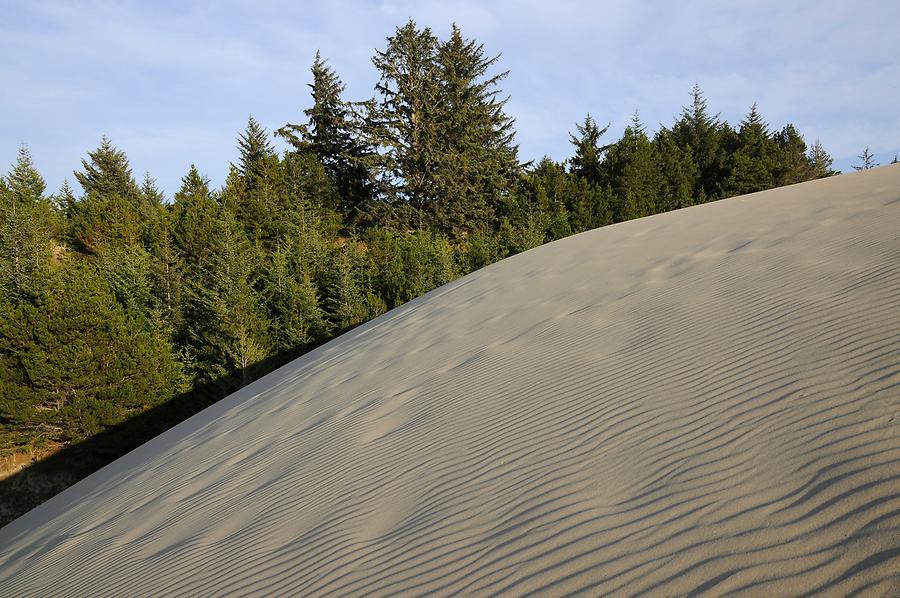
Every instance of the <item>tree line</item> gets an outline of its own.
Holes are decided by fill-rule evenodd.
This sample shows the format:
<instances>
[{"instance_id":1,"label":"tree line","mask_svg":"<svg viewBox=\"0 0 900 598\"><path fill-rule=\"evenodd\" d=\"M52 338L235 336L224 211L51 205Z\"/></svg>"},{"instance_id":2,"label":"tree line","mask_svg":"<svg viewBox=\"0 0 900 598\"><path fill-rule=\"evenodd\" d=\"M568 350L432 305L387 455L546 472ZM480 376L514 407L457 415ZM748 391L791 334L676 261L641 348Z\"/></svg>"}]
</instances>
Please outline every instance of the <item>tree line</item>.
<instances>
[{"instance_id":1,"label":"tree line","mask_svg":"<svg viewBox=\"0 0 900 598\"><path fill-rule=\"evenodd\" d=\"M230 166L224 185L217 189L192 165L171 201L166 200L149 174L137 182L125 153L104 137L75 174L81 194L67 184L50 194L25 146L0 185L0 451L8 453L50 443L65 445L87 439L178 397L194 397L193 407L176 411L168 425L347 330L455 278L513 254L576 233L635 218L835 174L831 158L818 141L809 146L793 124L772 130L755 105L735 127L711 112L698 85L673 124L651 133L636 114L619 139L608 139L609 128L588 115L570 132L571 158L522 163L500 85L507 73L497 70L498 59L454 26L446 40L410 21L396 30L371 60L379 76L371 99L348 101L339 75L317 54L311 68L311 102L300 119L273 132L290 149L276 153L272 136L252 117L238 139L239 160Z\"/></svg>"}]
</instances>

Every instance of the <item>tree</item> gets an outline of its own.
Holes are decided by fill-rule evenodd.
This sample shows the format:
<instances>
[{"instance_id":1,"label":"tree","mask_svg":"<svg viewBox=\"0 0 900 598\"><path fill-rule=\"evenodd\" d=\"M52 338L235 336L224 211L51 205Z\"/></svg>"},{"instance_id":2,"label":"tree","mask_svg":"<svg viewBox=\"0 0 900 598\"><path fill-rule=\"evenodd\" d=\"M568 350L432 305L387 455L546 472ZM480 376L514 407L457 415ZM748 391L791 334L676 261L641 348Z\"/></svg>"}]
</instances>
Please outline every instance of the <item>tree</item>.
<instances>
[{"instance_id":1,"label":"tree","mask_svg":"<svg viewBox=\"0 0 900 598\"><path fill-rule=\"evenodd\" d=\"M689 149L698 168L698 174L693 195L697 203L702 203L716 196L721 175L722 163L721 137L723 128L718 115L710 115L705 98L699 84L695 84L691 92L692 101L690 107L683 107L681 116L673 126L672 132L680 148Z\"/></svg>"},{"instance_id":2,"label":"tree","mask_svg":"<svg viewBox=\"0 0 900 598\"><path fill-rule=\"evenodd\" d=\"M575 146L575 154L569 161L571 173L584 178L589 182L600 185L604 183L601 179L601 166L603 154L609 149L610 145L601 145L599 140L609 129L609 123L601 129L596 124L591 115L587 114L583 124L575 124L579 136L569 133L570 143Z\"/></svg>"},{"instance_id":3,"label":"tree","mask_svg":"<svg viewBox=\"0 0 900 598\"><path fill-rule=\"evenodd\" d=\"M283 243L276 249L266 267L263 283L263 294L271 323L272 341L276 350L293 354L314 344L326 333L326 328L323 311L320 307L316 287L309 272L303 266L295 247Z\"/></svg>"},{"instance_id":4,"label":"tree","mask_svg":"<svg viewBox=\"0 0 900 598\"><path fill-rule=\"evenodd\" d=\"M59 441L81 440L121 422L130 416L166 401L181 387L181 374L168 343L140 320L127 316L102 278L89 264L74 262L53 277L33 302L21 302L10 308L0 323L0 417L14 428L36 439L41 437Z\"/></svg>"},{"instance_id":5,"label":"tree","mask_svg":"<svg viewBox=\"0 0 900 598\"><path fill-rule=\"evenodd\" d=\"M30 152L24 144L18 150L16 163L6 177L8 188L20 204L33 204L43 200L46 187L45 181L34 166Z\"/></svg>"},{"instance_id":6,"label":"tree","mask_svg":"<svg viewBox=\"0 0 900 598\"><path fill-rule=\"evenodd\" d=\"M232 211L251 239L260 241L271 247L277 237L277 224L278 184L279 161L269 140L267 131L250 115L245 131L238 138L240 159L238 166L233 166L226 183L222 202Z\"/></svg>"},{"instance_id":7,"label":"tree","mask_svg":"<svg viewBox=\"0 0 900 598\"><path fill-rule=\"evenodd\" d=\"M726 143L722 145L729 150L725 165L725 175L719 185L719 196L724 197L751 193L775 187L776 154L777 148L768 129L758 110L757 104L754 103L746 117L742 121L736 137L736 146L730 146Z\"/></svg>"},{"instance_id":8,"label":"tree","mask_svg":"<svg viewBox=\"0 0 900 598\"><path fill-rule=\"evenodd\" d=\"M49 244L53 226L50 202L44 196L45 184L43 179L34 167L29 150L23 145L19 150L16 162L0 186L0 293L14 300L27 298L37 292L40 285L40 279L47 271L50 253Z\"/></svg>"},{"instance_id":9,"label":"tree","mask_svg":"<svg viewBox=\"0 0 900 598\"><path fill-rule=\"evenodd\" d=\"M438 41L429 28L420 30L411 19L402 27L398 27L394 36L388 37L385 51L376 51L373 61L380 78L375 91L380 95L380 102L370 104L368 125L374 144L383 149L378 158L382 183L394 198L410 203L415 209L422 209L437 196L431 173L435 170L434 158L439 119L438 114L439 85L435 60Z\"/></svg>"},{"instance_id":10,"label":"tree","mask_svg":"<svg viewBox=\"0 0 900 598\"><path fill-rule=\"evenodd\" d=\"M239 135L238 142L240 160L238 165L238 169L242 177L250 177L255 174L260 174L261 167L267 159L275 155L273 146L269 140L267 131L251 114L244 132Z\"/></svg>"},{"instance_id":11,"label":"tree","mask_svg":"<svg viewBox=\"0 0 900 598\"><path fill-rule=\"evenodd\" d=\"M615 221L629 220L657 213L658 196L661 185L656 149L647 136L639 120L635 118L634 122L626 128L621 139L610 147L604 167L612 195L616 198L613 208Z\"/></svg>"},{"instance_id":12,"label":"tree","mask_svg":"<svg viewBox=\"0 0 900 598\"><path fill-rule=\"evenodd\" d=\"M839 171L836 171L831 168L833 162L832 158L824 148L817 138L813 145L809 150L808 159L810 166L811 173L810 175L812 179L822 178L839 174Z\"/></svg>"},{"instance_id":13,"label":"tree","mask_svg":"<svg viewBox=\"0 0 900 598\"><path fill-rule=\"evenodd\" d=\"M335 206L351 223L359 223L375 191L366 164L370 159L372 150L363 139L361 133L362 126L354 105L344 101L341 96L345 88L337 74L317 52L311 70L314 81L309 85L314 104L303 112L309 118L306 124L288 124L275 132L293 146L298 153L310 152L318 158L337 191Z\"/></svg>"},{"instance_id":14,"label":"tree","mask_svg":"<svg viewBox=\"0 0 900 598\"><path fill-rule=\"evenodd\" d=\"M118 196L129 201L136 210L139 206L140 191L132 176L130 165L125 153L113 146L111 140L104 135L97 150L88 153L88 159L82 159L83 172L75 172L75 176L81 186L86 196L94 195L102 199Z\"/></svg>"},{"instance_id":15,"label":"tree","mask_svg":"<svg viewBox=\"0 0 900 598\"><path fill-rule=\"evenodd\" d=\"M357 252L356 243L352 238L334 250L331 269L327 283L325 300L326 312L334 331L342 332L378 315L386 310L384 302L373 293L371 278L367 275L371 268L366 268L362 256Z\"/></svg>"},{"instance_id":16,"label":"tree","mask_svg":"<svg viewBox=\"0 0 900 598\"><path fill-rule=\"evenodd\" d=\"M505 115L497 86L507 73L490 76L486 73L499 59L485 57L482 44L464 38L455 26L448 41L441 43L428 28L420 30L411 20L388 39L387 50L377 52L373 61L381 76L376 88L381 101L370 105L369 125L374 144L380 147L380 176L390 196L407 203L420 212L419 228L424 227L426 217L438 228L458 238L466 235L475 221L491 219L503 197L512 189L519 171L511 119Z\"/></svg>"},{"instance_id":17,"label":"tree","mask_svg":"<svg viewBox=\"0 0 900 598\"><path fill-rule=\"evenodd\" d=\"M807 152L807 147L804 139L792 124L788 124L779 132L774 135L774 141L777 148L774 171L774 180L775 186L783 186L814 179L813 170Z\"/></svg>"},{"instance_id":18,"label":"tree","mask_svg":"<svg viewBox=\"0 0 900 598\"><path fill-rule=\"evenodd\" d=\"M671 130L662 127L655 136L653 141L659 161L660 188L658 209L664 212L694 205L695 182L699 175L699 169L694 159L690 147L683 148L679 146Z\"/></svg>"},{"instance_id":19,"label":"tree","mask_svg":"<svg viewBox=\"0 0 900 598\"><path fill-rule=\"evenodd\" d=\"M868 170L880 165L874 162L874 154L871 153L869 146L866 146L864 150L861 154L857 156L863 163L859 165L853 165L852 168L857 171L864 170Z\"/></svg>"},{"instance_id":20,"label":"tree","mask_svg":"<svg viewBox=\"0 0 900 598\"><path fill-rule=\"evenodd\" d=\"M439 131L434 179L437 196L429 204L428 214L436 227L456 238L466 236L476 222L491 222L502 197L510 193L520 171L514 139L513 120L504 113L505 99L500 98L499 84L509 72L488 75L488 71L498 62L500 56L486 57L483 44L463 37L459 27L454 24L449 39L439 44L435 58L439 80Z\"/></svg>"}]
</instances>

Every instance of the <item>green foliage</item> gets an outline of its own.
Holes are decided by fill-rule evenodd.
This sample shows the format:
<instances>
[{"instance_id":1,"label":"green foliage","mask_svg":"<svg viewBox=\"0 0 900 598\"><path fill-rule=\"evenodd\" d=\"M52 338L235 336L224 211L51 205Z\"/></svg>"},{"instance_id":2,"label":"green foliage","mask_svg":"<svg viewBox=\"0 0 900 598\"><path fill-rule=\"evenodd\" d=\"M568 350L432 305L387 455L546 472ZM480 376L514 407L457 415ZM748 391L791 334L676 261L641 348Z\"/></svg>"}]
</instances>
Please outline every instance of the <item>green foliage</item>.
<instances>
[{"instance_id":1,"label":"green foliage","mask_svg":"<svg viewBox=\"0 0 900 598\"><path fill-rule=\"evenodd\" d=\"M50 254L50 239L57 227L51 203L43 196L45 186L44 181L34 167L28 150L23 146L19 151L16 163L0 186L0 293L11 299L20 299L32 295L39 287L47 271Z\"/></svg>"},{"instance_id":2,"label":"green foliage","mask_svg":"<svg viewBox=\"0 0 900 598\"><path fill-rule=\"evenodd\" d=\"M82 159L83 172L76 172L75 176L86 196L93 196L103 198L117 196L128 201L136 208L140 199L140 191L131 174L131 168L125 153L113 146L109 138L103 136L99 147L88 155L88 159Z\"/></svg>"},{"instance_id":3,"label":"green foliage","mask_svg":"<svg viewBox=\"0 0 900 598\"><path fill-rule=\"evenodd\" d=\"M608 131L610 123L601 129L597 125L590 114L586 114L584 124L575 124L579 136L569 133L570 141L575 148L575 154L569 161L572 173L594 184L601 184L603 177L601 166L604 153L609 149L609 145L601 145L599 139Z\"/></svg>"},{"instance_id":4,"label":"green foliage","mask_svg":"<svg viewBox=\"0 0 900 598\"><path fill-rule=\"evenodd\" d=\"M34 437L50 437L56 440L77 440L87 437L170 398L181 386L181 373L168 344L144 320L128 316L116 301L113 293L91 265L75 262L50 279L34 301L4 302L0 309L4 312L0 324L0 418L5 428L27 432Z\"/></svg>"},{"instance_id":5,"label":"green foliage","mask_svg":"<svg viewBox=\"0 0 900 598\"><path fill-rule=\"evenodd\" d=\"M322 205L338 210L349 223L357 224L365 218L367 203L373 199L375 191L367 166L372 157L372 151L363 137L363 123L354 105L344 101L341 96L344 90L344 84L317 51L311 70L314 81L309 85L314 104L303 112L309 118L306 124L287 124L275 133L289 142L301 157L311 155L318 159L335 190Z\"/></svg>"},{"instance_id":6,"label":"green foliage","mask_svg":"<svg viewBox=\"0 0 900 598\"><path fill-rule=\"evenodd\" d=\"M356 326L386 311L385 301L375 294L373 287L370 264L366 255L355 241L350 239L333 249L332 268L328 275L325 288L326 294L324 302L331 326L335 331L343 331Z\"/></svg>"},{"instance_id":7,"label":"green foliage","mask_svg":"<svg viewBox=\"0 0 900 598\"><path fill-rule=\"evenodd\" d=\"M382 149L373 165L391 201L403 201L419 212L417 228L423 228L426 222L456 239L462 239L478 221L492 220L500 202L514 187L519 168L511 118L505 115L497 86L507 73L487 75L499 58L486 58L482 44L464 38L455 26L448 41L442 43L428 28L420 29L411 20L389 37L386 51L377 51L373 61L381 77L375 91L380 95L380 102L370 104L369 129L373 144Z\"/></svg>"},{"instance_id":8,"label":"green foliage","mask_svg":"<svg viewBox=\"0 0 900 598\"><path fill-rule=\"evenodd\" d=\"M312 279L312 275L304 264L303 254L297 250L296 242L292 244L286 243L278 247L272 255L263 278L263 294L268 311L273 345L277 351L296 352L314 345L325 336L327 329L324 312L319 304L318 291Z\"/></svg>"},{"instance_id":9,"label":"green foliage","mask_svg":"<svg viewBox=\"0 0 900 598\"><path fill-rule=\"evenodd\" d=\"M610 191L614 198L613 211L616 221L628 220L658 213L658 197L661 184L656 148L651 142L637 120L633 125L626 128L623 137L609 149L608 157L604 164Z\"/></svg>"}]
</instances>

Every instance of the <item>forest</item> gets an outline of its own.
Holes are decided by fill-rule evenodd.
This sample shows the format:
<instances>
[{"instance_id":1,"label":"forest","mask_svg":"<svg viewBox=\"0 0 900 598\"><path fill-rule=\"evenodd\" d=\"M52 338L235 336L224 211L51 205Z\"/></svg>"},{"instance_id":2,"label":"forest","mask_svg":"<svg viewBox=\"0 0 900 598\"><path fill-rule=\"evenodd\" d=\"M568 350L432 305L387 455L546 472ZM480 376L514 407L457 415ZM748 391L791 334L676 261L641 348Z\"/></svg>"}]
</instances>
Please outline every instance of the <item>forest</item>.
<instances>
[{"instance_id":1,"label":"forest","mask_svg":"<svg viewBox=\"0 0 900 598\"><path fill-rule=\"evenodd\" d=\"M570 131L571 157L562 161L522 162L518 156L513 119L507 114L498 59L455 27L445 40L411 20L397 29L371 59L379 78L371 99L347 100L340 76L318 54L312 62L309 106L271 134L251 117L237 139L239 159L228 167L226 182L217 189L192 165L173 198L164 198L150 174L136 180L125 153L104 136L75 173L80 192L68 184L50 192L24 145L0 187L0 456L94 446L67 465L75 473L60 484L69 484L235 390L354 327L458 277L506 257L570 235L635 218L836 174L830 157L818 141L809 144L792 124L772 129L754 104L740 122L732 126L710 110L699 85L685 94L687 103L670 125L651 132L636 114L619 139L610 138L608 125L588 114ZM275 152L275 137L288 149Z\"/></svg>"}]
</instances>

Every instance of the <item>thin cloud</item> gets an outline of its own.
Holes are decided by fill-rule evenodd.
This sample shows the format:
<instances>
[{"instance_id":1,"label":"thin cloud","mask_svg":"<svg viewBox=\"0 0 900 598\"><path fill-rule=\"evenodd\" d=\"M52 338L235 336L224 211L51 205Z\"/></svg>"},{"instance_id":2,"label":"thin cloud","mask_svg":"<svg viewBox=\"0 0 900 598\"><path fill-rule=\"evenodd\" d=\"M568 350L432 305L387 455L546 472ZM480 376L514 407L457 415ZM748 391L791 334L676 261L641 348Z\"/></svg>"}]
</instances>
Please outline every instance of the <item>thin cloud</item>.
<instances>
[{"instance_id":1,"label":"thin cloud","mask_svg":"<svg viewBox=\"0 0 900 598\"><path fill-rule=\"evenodd\" d=\"M270 129L298 119L308 103L308 66L319 49L346 82L349 99L369 98L377 76L370 61L374 48L384 48L384 39L409 17L445 36L452 21L485 44L488 53L503 55L499 68L512 71L502 87L512 97L507 108L516 121L522 159L565 158L570 152L567 135L589 110L599 122L612 121L611 137L620 133L636 107L649 127L672 124L695 80L701 84L714 111L736 124L755 100L774 128L793 121L810 142L818 137L835 157L838 167L847 168L861 148L870 145L882 163L900 151L900 126L895 107L900 104L900 40L894 32L900 9L896 2L693 2L504 2L334 2L313 6L287 2L194 2L190 3L14 2L6 8L0 28L0 75L7 90L0 97L4 126L0 132L0 169L14 160L17 145L27 141L51 188L58 187L105 132L128 154L137 174L149 169L171 197L190 163L198 163L219 185L236 155L234 140L251 112Z\"/></svg>"}]
</instances>

